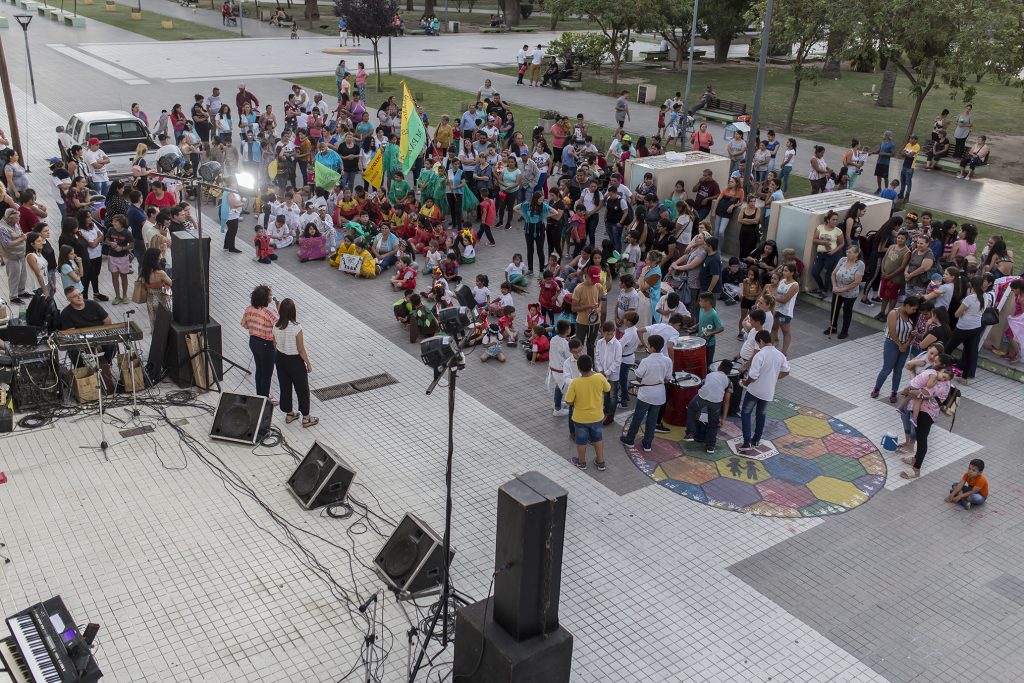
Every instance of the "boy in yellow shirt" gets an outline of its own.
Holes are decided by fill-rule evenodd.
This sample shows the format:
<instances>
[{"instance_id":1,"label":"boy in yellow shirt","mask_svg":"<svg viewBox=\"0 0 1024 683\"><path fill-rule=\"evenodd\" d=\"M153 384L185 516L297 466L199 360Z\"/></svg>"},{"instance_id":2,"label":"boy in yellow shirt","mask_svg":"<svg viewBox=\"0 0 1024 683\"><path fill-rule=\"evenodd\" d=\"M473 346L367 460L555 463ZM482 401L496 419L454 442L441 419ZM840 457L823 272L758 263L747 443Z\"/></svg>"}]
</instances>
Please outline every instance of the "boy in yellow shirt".
<instances>
[{"instance_id":1,"label":"boy in yellow shirt","mask_svg":"<svg viewBox=\"0 0 1024 683\"><path fill-rule=\"evenodd\" d=\"M611 386L604 374L593 372L594 363L591 357L585 354L577 358L577 366L581 375L570 382L565 401L573 406L573 413L571 418L575 424L575 441L578 455L572 458L572 463L581 470L586 470L586 452L588 443L593 444L595 451L595 463L598 471L605 471L602 424L604 417L604 394L611 391Z\"/></svg>"}]
</instances>

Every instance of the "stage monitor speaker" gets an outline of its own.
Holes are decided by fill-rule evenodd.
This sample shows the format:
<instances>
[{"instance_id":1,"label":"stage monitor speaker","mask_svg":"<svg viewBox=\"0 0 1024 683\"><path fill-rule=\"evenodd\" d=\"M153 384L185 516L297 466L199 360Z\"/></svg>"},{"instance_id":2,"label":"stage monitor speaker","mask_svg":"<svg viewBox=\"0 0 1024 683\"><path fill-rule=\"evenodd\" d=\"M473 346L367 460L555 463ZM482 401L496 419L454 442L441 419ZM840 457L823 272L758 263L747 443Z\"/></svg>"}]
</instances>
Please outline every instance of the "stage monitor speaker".
<instances>
[{"instance_id":1,"label":"stage monitor speaker","mask_svg":"<svg viewBox=\"0 0 1024 683\"><path fill-rule=\"evenodd\" d=\"M487 599L458 609L455 621L454 656L453 668L454 680L463 683L570 683L572 665L573 635L561 626L546 635L519 641L504 630L494 619L494 599Z\"/></svg>"},{"instance_id":2,"label":"stage monitor speaker","mask_svg":"<svg viewBox=\"0 0 1024 683\"><path fill-rule=\"evenodd\" d=\"M164 365L167 374L179 387L188 388L193 386L193 363L189 362L190 355L186 339L187 334L202 333L202 324L188 325L182 325L172 321L170 328L170 333L167 338ZM223 364L221 356L222 348L222 332L219 324L211 320L207 327L209 338L208 346L212 353L212 362L215 376L219 380L223 375ZM202 371L202 366L199 362L194 365Z\"/></svg>"},{"instance_id":3,"label":"stage monitor speaker","mask_svg":"<svg viewBox=\"0 0 1024 683\"><path fill-rule=\"evenodd\" d=\"M499 487L498 494L495 565L498 570L494 583L494 619L516 640L524 640L557 630L561 571L567 500L567 491L542 474L532 471L520 475Z\"/></svg>"},{"instance_id":4,"label":"stage monitor speaker","mask_svg":"<svg viewBox=\"0 0 1024 683\"><path fill-rule=\"evenodd\" d=\"M342 502L355 476L355 471L343 461L334 450L315 441L287 483L289 489L303 507L308 510L314 509Z\"/></svg>"},{"instance_id":5,"label":"stage monitor speaker","mask_svg":"<svg viewBox=\"0 0 1024 683\"><path fill-rule=\"evenodd\" d=\"M267 397L228 393L222 393L216 410L210 436L217 439L254 445L261 441L270 429L273 407Z\"/></svg>"},{"instance_id":6,"label":"stage monitor speaker","mask_svg":"<svg viewBox=\"0 0 1024 683\"><path fill-rule=\"evenodd\" d=\"M210 237L200 239L188 231L180 230L171 234L171 252L174 266L172 270L173 304L173 321L180 325L197 325L203 323L204 297L207 315L209 311L209 281Z\"/></svg>"},{"instance_id":7,"label":"stage monitor speaker","mask_svg":"<svg viewBox=\"0 0 1024 683\"><path fill-rule=\"evenodd\" d=\"M379 573L386 582L399 591L414 596L424 594L438 588L442 582L443 570L443 550L442 541L421 519L407 513L374 561ZM451 550L449 560L456 554Z\"/></svg>"}]
</instances>

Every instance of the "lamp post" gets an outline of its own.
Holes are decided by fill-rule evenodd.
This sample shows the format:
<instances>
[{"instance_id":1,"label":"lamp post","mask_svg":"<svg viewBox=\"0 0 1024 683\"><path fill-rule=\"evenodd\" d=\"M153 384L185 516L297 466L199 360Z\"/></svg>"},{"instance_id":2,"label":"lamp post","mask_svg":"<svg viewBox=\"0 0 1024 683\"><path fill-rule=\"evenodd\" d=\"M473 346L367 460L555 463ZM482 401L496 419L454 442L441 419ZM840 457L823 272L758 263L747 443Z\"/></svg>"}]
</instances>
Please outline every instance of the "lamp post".
<instances>
[{"instance_id":1,"label":"lamp post","mask_svg":"<svg viewBox=\"0 0 1024 683\"><path fill-rule=\"evenodd\" d=\"M2 37L0 37L0 88L4 97L13 146L21 160L25 159L22 149L19 129L14 104L5 54L3 44Z\"/></svg>"},{"instance_id":2,"label":"lamp post","mask_svg":"<svg viewBox=\"0 0 1024 683\"><path fill-rule=\"evenodd\" d=\"M32 66L31 56L27 34L28 27L34 15L28 14L18 14L14 16L23 30L26 48L28 66L33 100L33 104L37 104L36 92L34 82L34 74Z\"/></svg>"}]
</instances>

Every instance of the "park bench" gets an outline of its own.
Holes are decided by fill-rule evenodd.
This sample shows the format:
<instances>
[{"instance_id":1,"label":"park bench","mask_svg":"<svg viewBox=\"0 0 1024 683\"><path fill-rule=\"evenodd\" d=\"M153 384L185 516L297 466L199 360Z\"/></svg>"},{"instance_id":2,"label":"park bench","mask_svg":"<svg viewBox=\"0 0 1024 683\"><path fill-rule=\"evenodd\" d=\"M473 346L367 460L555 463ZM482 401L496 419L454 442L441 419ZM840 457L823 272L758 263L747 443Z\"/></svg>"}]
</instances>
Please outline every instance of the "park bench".
<instances>
[{"instance_id":1,"label":"park bench","mask_svg":"<svg viewBox=\"0 0 1024 683\"><path fill-rule=\"evenodd\" d=\"M701 109L698 113L707 119L712 119L728 123L733 123L741 116L746 115L747 104L740 102L712 98L706 108Z\"/></svg>"},{"instance_id":2,"label":"park bench","mask_svg":"<svg viewBox=\"0 0 1024 683\"><path fill-rule=\"evenodd\" d=\"M952 173L959 174L961 171L960 164L960 158L955 158L948 155L937 160L935 168ZM990 165L992 158L991 152L985 164L979 164L975 169L973 175L978 176L984 174L986 168ZM916 161L918 169L923 169L927 161L927 154L917 154Z\"/></svg>"},{"instance_id":3,"label":"park bench","mask_svg":"<svg viewBox=\"0 0 1024 683\"><path fill-rule=\"evenodd\" d=\"M417 27L409 28L405 29L405 35L428 35L425 29Z\"/></svg>"},{"instance_id":4,"label":"park bench","mask_svg":"<svg viewBox=\"0 0 1024 683\"><path fill-rule=\"evenodd\" d=\"M497 34L502 33L504 29L500 27L491 27L482 27L480 30L481 33L490 34Z\"/></svg>"},{"instance_id":5,"label":"park bench","mask_svg":"<svg viewBox=\"0 0 1024 683\"><path fill-rule=\"evenodd\" d=\"M667 61L670 53L666 50L663 51L659 50L652 50L650 51L640 51L639 54L644 61Z\"/></svg>"},{"instance_id":6,"label":"park bench","mask_svg":"<svg viewBox=\"0 0 1024 683\"><path fill-rule=\"evenodd\" d=\"M532 33L536 32L536 28L534 27L514 26L510 28L510 32L517 33Z\"/></svg>"},{"instance_id":7,"label":"park bench","mask_svg":"<svg viewBox=\"0 0 1024 683\"><path fill-rule=\"evenodd\" d=\"M86 18L80 15L76 15L72 12L65 10L62 15L56 14L53 16L54 20L58 20L62 19L64 24L76 28L84 28L86 24Z\"/></svg>"},{"instance_id":8,"label":"park bench","mask_svg":"<svg viewBox=\"0 0 1024 683\"><path fill-rule=\"evenodd\" d=\"M582 89L582 79L576 80L572 80L564 79L559 81L560 88L565 89L574 90L578 90Z\"/></svg>"},{"instance_id":9,"label":"park bench","mask_svg":"<svg viewBox=\"0 0 1024 683\"><path fill-rule=\"evenodd\" d=\"M39 3L35 2L32 0L20 0L17 5L28 12L33 12L39 7Z\"/></svg>"}]
</instances>

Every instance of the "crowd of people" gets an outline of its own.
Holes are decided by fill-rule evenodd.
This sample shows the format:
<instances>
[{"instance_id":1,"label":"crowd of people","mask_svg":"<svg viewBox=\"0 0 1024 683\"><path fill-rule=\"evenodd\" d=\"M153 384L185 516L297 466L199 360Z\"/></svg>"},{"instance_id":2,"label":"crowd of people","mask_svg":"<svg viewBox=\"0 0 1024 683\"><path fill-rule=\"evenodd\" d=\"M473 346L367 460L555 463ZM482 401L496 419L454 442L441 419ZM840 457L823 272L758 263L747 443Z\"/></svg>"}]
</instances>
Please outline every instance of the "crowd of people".
<instances>
[{"instance_id":1,"label":"crowd of people","mask_svg":"<svg viewBox=\"0 0 1024 683\"><path fill-rule=\"evenodd\" d=\"M709 369L716 373L716 337L726 330L715 307L739 304L740 352L726 361L748 384L742 404L743 449L758 447L766 404L786 372L794 315L805 263L765 237L773 203L784 199L797 147L795 140L757 139L752 170L745 169L746 141L740 131L725 146L733 165L726 179L707 170L692 188L679 181L668 196L660 196L651 175L627 187L625 162L684 144L679 94L664 103L656 132L632 140L625 96L616 101L617 128L607 149L598 149L584 114L560 118L548 127L518 126L512 109L488 79L465 112L433 121L417 106L429 138L405 174L399 152L402 111L394 96L367 107L364 64L351 73L343 59L337 69L338 103L330 108L321 94L293 85L278 113L240 84L233 109L214 87L210 96L197 95L187 115L177 103L155 121L161 156L175 153L186 175L207 158L221 162L225 175L247 169L256 177L260 192L251 206L238 191L218 198L226 252L239 253L234 241L244 213L254 216L256 261L270 265L287 249L304 261L322 261L356 277L373 280L389 269L389 285L403 293L394 313L413 341L439 331L439 311L458 302L452 293L463 281L470 287L480 316L470 341L482 347L481 360L505 361L505 347L522 347L532 363L546 363L555 389L553 414L567 417L578 446L576 465L586 467L585 446L601 443L601 426L610 424L616 408L630 405L629 382L640 382L636 414L622 440L631 444L643 426L645 451L663 426L665 362L672 344L682 334L704 339ZM879 308L887 327L882 366L872 397L891 374L890 402L901 404L914 477L926 452L928 432L944 403L953 374L960 383L974 378L983 331L982 317L1012 281L1013 254L998 237L979 250L975 226L906 213L876 227L863 225L864 205L856 204L841 216L831 211L815 232L810 294L833 299L826 335L849 336L854 301ZM108 180L100 140L86 148L52 160L52 180L62 219L58 254L47 254L46 209L35 201L15 154L4 163L6 220L24 235L30 266L19 271L15 229L1 231L12 295L32 296L24 274L31 271L43 297L55 291L57 273L65 286L105 302L98 286L105 246L115 305L128 302L128 276L139 262L150 313L168 301L172 270L168 235L195 223L188 198L176 181L151 178L142 149L133 161L130 179ZM275 366L280 380L282 410L309 425L308 362L293 305L272 305L270 291L256 291L244 319L256 363L258 393L268 396ZM897 155L888 131L875 151L853 143L837 174L817 147L809 163L813 192L855 184L869 156L876 153L877 192L889 181L888 160ZM513 252L494 294L487 273L472 272L479 246L497 247ZM912 139L902 153L904 199L918 151ZM689 136L692 149L710 150L715 142L703 124ZM899 393L904 366L928 378ZM1019 321L1008 332L1007 359L1018 356ZM376 156L384 161L380 181L369 183L366 172ZM735 234L739 251L727 259L721 248ZM337 175L335 184L317 180L321 167ZM723 400L712 385L700 405ZM523 238L502 235L521 223ZM299 413L292 412L292 387L299 396ZM525 45L519 63L534 66ZM537 297L523 308L515 296Z\"/></svg>"}]
</instances>

